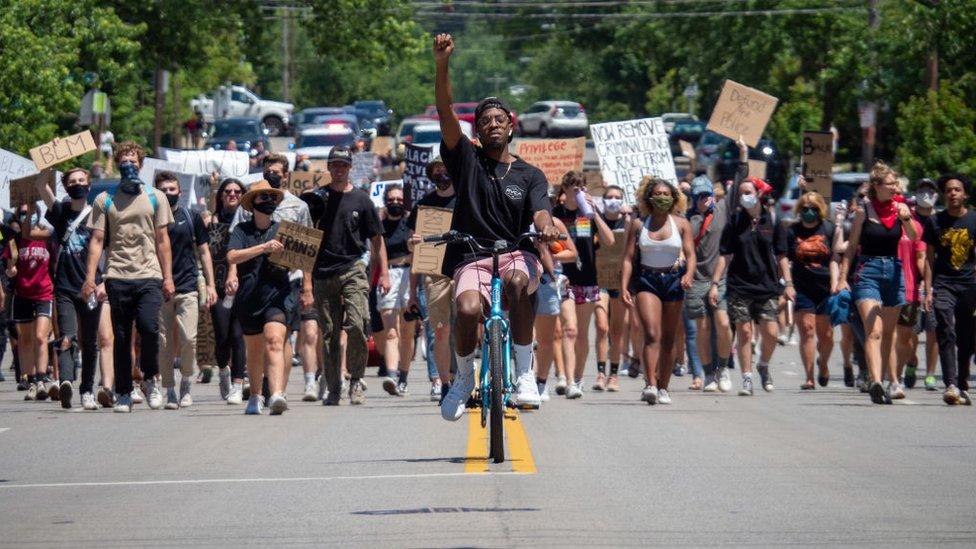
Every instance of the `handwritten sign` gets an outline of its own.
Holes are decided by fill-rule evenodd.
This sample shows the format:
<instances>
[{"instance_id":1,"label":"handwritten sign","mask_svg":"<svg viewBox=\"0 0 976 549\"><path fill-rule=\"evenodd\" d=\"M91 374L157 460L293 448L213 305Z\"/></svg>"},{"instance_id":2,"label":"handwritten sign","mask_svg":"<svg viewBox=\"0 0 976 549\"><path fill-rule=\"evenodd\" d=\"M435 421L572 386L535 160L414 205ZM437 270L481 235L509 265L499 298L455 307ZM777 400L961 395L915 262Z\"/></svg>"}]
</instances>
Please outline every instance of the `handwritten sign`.
<instances>
[{"instance_id":1,"label":"handwritten sign","mask_svg":"<svg viewBox=\"0 0 976 549\"><path fill-rule=\"evenodd\" d=\"M391 184L402 185L401 180L389 180L385 181L381 181L370 183L369 196L375 207L379 208L383 208L385 205L383 200L386 186Z\"/></svg>"},{"instance_id":2,"label":"handwritten sign","mask_svg":"<svg viewBox=\"0 0 976 549\"><path fill-rule=\"evenodd\" d=\"M765 180L766 176L767 168L767 162L760 160L747 160L748 165L749 175L750 176Z\"/></svg>"},{"instance_id":3,"label":"handwritten sign","mask_svg":"<svg viewBox=\"0 0 976 549\"><path fill-rule=\"evenodd\" d=\"M32 161L6 150L0 149L0 207L10 209L9 194L9 184L11 180L37 173L36 167Z\"/></svg>"},{"instance_id":4,"label":"handwritten sign","mask_svg":"<svg viewBox=\"0 0 976 549\"><path fill-rule=\"evenodd\" d=\"M611 290L621 290L621 268L624 250L626 246L626 233L622 230L617 230L613 232L614 234L614 243L610 247L602 243L596 253L596 266L598 283L601 288L605 288Z\"/></svg>"},{"instance_id":5,"label":"handwritten sign","mask_svg":"<svg viewBox=\"0 0 976 549\"><path fill-rule=\"evenodd\" d=\"M390 156L394 148L394 139L390 136L380 136L373 139L370 148L371 152L379 156Z\"/></svg>"},{"instance_id":6,"label":"handwritten sign","mask_svg":"<svg viewBox=\"0 0 976 549\"><path fill-rule=\"evenodd\" d=\"M641 119L590 125L591 132L599 160L602 177L606 185L615 185L624 189L624 201L630 205L635 204L635 196L638 185L644 176L650 176L662 179L677 185L677 179L668 137L661 118Z\"/></svg>"},{"instance_id":7,"label":"handwritten sign","mask_svg":"<svg viewBox=\"0 0 976 549\"><path fill-rule=\"evenodd\" d=\"M694 145L684 140L679 140L679 146L683 156L687 157L689 160L694 161L696 158L696 153L694 147Z\"/></svg>"},{"instance_id":8,"label":"handwritten sign","mask_svg":"<svg viewBox=\"0 0 976 549\"><path fill-rule=\"evenodd\" d=\"M46 144L30 149L30 155L38 170L43 170L51 166L97 149L90 131L86 130L77 134L62 138L57 138Z\"/></svg>"},{"instance_id":9,"label":"handwritten sign","mask_svg":"<svg viewBox=\"0 0 976 549\"><path fill-rule=\"evenodd\" d=\"M426 167L431 159L431 148L418 146L406 143L406 168L402 177L404 188L405 207L409 210L414 203L418 201L433 188L432 182L427 178Z\"/></svg>"},{"instance_id":10,"label":"handwritten sign","mask_svg":"<svg viewBox=\"0 0 976 549\"><path fill-rule=\"evenodd\" d=\"M221 178L230 177L240 178L250 174L249 154L242 151L210 150L178 150L161 148L160 153L164 160L179 164L179 172L191 174L208 175L215 170L219 173Z\"/></svg>"},{"instance_id":11,"label":"handwritten sign","mask_svg":"<svg viewBox=\"0 0 976 549\"><path fill-rule=\"evenodd\" d=\"M756 146L778 102L777 98L752 88L737 83L731 80L726 80L717 103L706 128L729 138L735 140L741 135L745 143L752 148Z\"/></svg>"},{"instance_id":12,"label":"handwritten sign","mask_svg":"<svg viewBox=\"0 0 976 549\"><path fill-rule=\"evenodd\" d=\"M829 204L832 193L833 139L832 133L828 132L804 131L802 141L801 173L806 181L808 191L815 191L821 194Z\"/></svg>"},{"instance_id":13,"label":"handwritten sign","mask_svg":"<svg viewBox=\"0 0 976 549\"><path fill-rule=\"evenodd\" d=\"M528 163L541 169L550 185L558 185L565 173L575 170L582 170L585 147L585 137L571 139L545 139L519 140L516 146L516 154Z\"/></svg>"},{"instance_id":14,"label":"handwritten sign","mask_svg":"<svg viewBox=\"0 0 976 549\"><path fill-rule=\"evenodd\" d=\"M155 174L159 171L164 171L179 172L182 166L177 163L150 157L145 157L142 163L142 166L139 172L139 179L145 183L150 185L154 184Z\"/></svg>"},{"instance_id":15,"label":"handwritten sign","mask_svg":"<svg viewBox=\"0 0 976 549\"><path fill-rule=\"evenodd\" d=\"M422 206L417 209L417 228L416 233L425 236L441 234L450 230L453 214L451 209ZM446 246L436 246L431 243L420 243L414 247L413 266L413 272L419 274L441 275Z\"/></svg>"},{"instance_id":16,"label":"handwritten sign","mask_svg":"<svg viewBox=\"0 0 976 549\"><path fill-rule=\"evenodd\" d=\"M53 190L55 183L55 172L51 170L45 170L39 173L16 179L10 181L10 207L16 208L27 203L32 206L41 198L36 186L41 182L47 185Z\"/></svg>"},{"instance_id":17,"label":"handwritten sign","mask_svg":"<svg viewBox=\"0 0 976 549\"><path fill-rule=\"evenodd\" d=\"M374 169L375 154L370 152L358 152L353 154L352 165L349 174L349 179L352 184L358 188L367 188L369 183L377 180L377 176Z\"/></svg>"},{"instance_id":18,"label":"handwritten sign","mask_svg":"<svg viewBox=\"0 0 976 549\"><path fill-rule=\"evenodd\" d=\"M289 174L288 186L287 190L297 196L309 190L313 190L327 185L331 182L331 176L327 173L317 173L301 171L296 171Z\"/></svg>"},{"instance_id":19,"label":"handwritten sign","mask_svg":"<svg viewBox=\"0 0 976 549\"><path fill-rule=\"evenodd\" d=\"M270 254L269 258L272 263L293 270L312 271L324 235L323 231L304 226L295 222L282 221L275 239L281 242L284 246L284 250Z\"/></svg>"}]
</instances>

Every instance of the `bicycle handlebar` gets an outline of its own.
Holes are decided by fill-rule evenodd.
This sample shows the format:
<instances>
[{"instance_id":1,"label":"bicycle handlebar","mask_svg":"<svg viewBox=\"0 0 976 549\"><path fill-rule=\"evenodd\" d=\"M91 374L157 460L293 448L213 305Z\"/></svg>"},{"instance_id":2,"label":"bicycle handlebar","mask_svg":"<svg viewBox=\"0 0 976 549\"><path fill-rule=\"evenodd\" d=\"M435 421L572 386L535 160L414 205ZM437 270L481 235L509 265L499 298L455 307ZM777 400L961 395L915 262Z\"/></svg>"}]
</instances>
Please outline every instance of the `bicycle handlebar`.
<instances>
[{"instance_id":1,"label":"bicycle handlebar","mask_svg":"<svg viewBox=\"0 0 976 549\"><path fill-rule=\"evenodd\" d=\"M466 242L479 251L483 253L488 253L503 252L515 247L522 241L526 239L535 240L542 238L542 233L524 233L515 239L514 244L504 240L495 241L491 247L484 246L477 242L477 238L458 231L452 230L445 233L423 237L423 243L441 243ZM567 235L561 234L556 238L559 240L567 240Z\"/></svg>"}]
</instances>

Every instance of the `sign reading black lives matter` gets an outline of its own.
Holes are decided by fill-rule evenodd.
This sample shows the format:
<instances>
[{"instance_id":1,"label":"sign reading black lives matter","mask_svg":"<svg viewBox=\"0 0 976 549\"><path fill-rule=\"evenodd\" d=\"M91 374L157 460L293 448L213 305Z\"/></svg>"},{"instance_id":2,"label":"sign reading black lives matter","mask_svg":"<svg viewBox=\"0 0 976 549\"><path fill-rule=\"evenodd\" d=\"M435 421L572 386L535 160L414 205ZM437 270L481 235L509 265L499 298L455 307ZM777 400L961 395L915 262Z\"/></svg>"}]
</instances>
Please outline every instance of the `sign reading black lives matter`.
<instances>
[{"instance_id":1,"label":"sign reading black lives matter","mask_svg":"<svg viewBox=\"0 0 976 549\"><path fill-rule=\"evenodd\" d=\"M281 242L285 248L281 251L270 254L269 258L272 263L293 270L312 271L324 233L320 230L314 229L294 222L282 221L275 239Z\"/></svg>"},{"instance_id":2,"label":"sign reading black lives matter","mask_svg":"<svg viewBox=\"0 0 976 549\"><path fill-rule=\"evenodd\" d=\"M404 186L404 198L405 206L408 210L433 188L433 184L427 177L426 168L431 158L432 148L418 146L407 143L406 148L406 168L402 178Z\"/></svg>"},{"instance_id":3,"label":"sign reading black lives matter","mask_svg":"<svg viewBox=\"0 0 976 549\"><path fill-rule=\"evenodd\" d=\"M668 137L661 118L647 118L634 120L611 122L591 125L590 128L600 165L601 174L606 185L616 185L624 189L625 201L630 205L635 204L635 197L638 186L645 175L662 179L677 185L677 179Z\"/></svg>"}]
</instances>

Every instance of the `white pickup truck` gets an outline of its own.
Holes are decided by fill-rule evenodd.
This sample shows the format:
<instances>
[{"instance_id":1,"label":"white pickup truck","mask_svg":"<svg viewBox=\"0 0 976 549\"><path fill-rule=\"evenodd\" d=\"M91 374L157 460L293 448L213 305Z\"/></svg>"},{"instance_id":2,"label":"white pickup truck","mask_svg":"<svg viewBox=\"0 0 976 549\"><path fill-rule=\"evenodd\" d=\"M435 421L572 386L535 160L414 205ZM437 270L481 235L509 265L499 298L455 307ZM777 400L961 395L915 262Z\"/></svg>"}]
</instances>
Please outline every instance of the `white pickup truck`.
<instances>
[{"instance_id":1,"label":"white pickup truck","mask_svg":"<svg viewBox=\"0 0 976 549\"><path fill-rule=\"evenodd\" d=\"M201 95L191 100L191 108L202 113L206 122L211 123L216 119L221 119L231 117L241 117L256 118L262 121L267 129L269 136L277 136L285 134L289 125L294 108L294 104L262 99L245 87L236 85L222 87L208 95ZM215 118L215 98L217 105L217 114Z\"/></svg>"}]
</instances>

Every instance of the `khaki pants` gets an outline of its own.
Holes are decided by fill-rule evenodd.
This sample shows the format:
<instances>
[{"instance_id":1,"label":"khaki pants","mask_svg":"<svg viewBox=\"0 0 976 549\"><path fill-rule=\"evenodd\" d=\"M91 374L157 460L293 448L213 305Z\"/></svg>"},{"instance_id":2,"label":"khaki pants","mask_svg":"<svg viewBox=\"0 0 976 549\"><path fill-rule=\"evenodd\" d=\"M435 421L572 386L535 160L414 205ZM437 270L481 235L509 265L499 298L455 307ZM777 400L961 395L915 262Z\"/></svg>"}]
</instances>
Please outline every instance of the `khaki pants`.
<instances>
[{"instance_id":1,"label":"khaki pants","mask_svg":"<svg viewBox=\"0 0 976 549\"><path fill-rule=\"evenodd\" d=\"M199 311L198 294L196 291L174 295L170 301L164 302L160 310L159 357L160 371L164 388L171 388L175 387L174 370L174 358L179 357L181 361L181 373L184 378L192 376L195 370L196 362L196 345ZM176 329L174 334L174 325Z\"/></svg>"},{"instance_id":2,"label":"khaki pants","mask_svg":"<svg viewBox=\"0 0 976 549\"><path fill-rule=\"evenodd\" d=\"M352 379L361 379L364 375L368 352L365 328L368 317L368 297L369 287L365 267L357 261L352 267L341 273L326 279L314 279L314 299L319 312L320 325L322 333L325 362L324 373L329 391L339 391L341 384L341 359L340 336L343 330L347 333L346 357L348 370Z\"/></svg>"}]
</instances>

